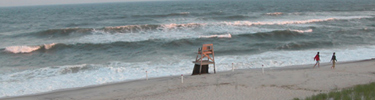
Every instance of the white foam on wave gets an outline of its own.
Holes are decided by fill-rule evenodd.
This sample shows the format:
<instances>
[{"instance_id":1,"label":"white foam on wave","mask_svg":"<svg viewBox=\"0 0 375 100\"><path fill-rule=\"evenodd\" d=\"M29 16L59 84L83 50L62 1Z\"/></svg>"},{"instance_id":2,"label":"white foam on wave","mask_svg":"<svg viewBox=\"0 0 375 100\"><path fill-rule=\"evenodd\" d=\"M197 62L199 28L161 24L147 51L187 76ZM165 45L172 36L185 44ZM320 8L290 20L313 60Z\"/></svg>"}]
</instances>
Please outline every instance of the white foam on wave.
<instances>
[{"instance_id":1,"label":"white foam on wave","mask_svg":"<svg viewBox=\"0 0 375 100\"><path fill-rule=\"evenodd\" d=\"M5 48L6 53L7 52L16 53L14 54L23 53L30 53L37 50L41 49L43 46L45 49L49 49L52 48L55 44L56 46L56 43L53 43L49 44L45 44L42 46L10 46Z\"/></svg>"},{"instance_id":2,"label":"white foam on wave","mask_svg":"<svg viewBox=\"0 0 375 100\"><path fill-rule=\"evenodd\" d=\"M52 43L50 44L44 44L44 47L45 49L49 49L56 45L56 43Z\"/></svg>"},{"instance_id":3,"label":"white foam on wave","mask_svg":"<svg viewBox=\"0 0 375 100\"><path fill-rule=\"evenodd\" d=\"M274 19L271 21L242 21L220 22L194 23L190 23L178 24L176 23L162 24L159 26L152 25L153 29L149 29L147 25L131 25L112 27L106 27L106 29L115 29L118 33L112 33L107 30L96 29L92 31L93 35L87 35L78 39L73 40L69 40L69 42L78 43L107 43L120 41L129 42L142 41L156 39L178 39L201 38L206 38L219 37L221 36L215 35L210 35L213 33L224 33L231 32L231 35L245 34L261 32L269 32L277 30L287 30L289 29L277 28L266 28L261 25L277 25L300 24L307 24L309 23L320 22L338 20L346 20L355 19L368 18L371 16L331 16L325 17L319 16L317 17L303 17L299 19L288 19L282 18L278 19ZM295 32L304 33L308 33L314 31L311 29L306 30L290 30ZM122 31L121 29L125 29L127 31ZM223 38L230 38L228 37L222 37Z\"/></svg>"},{"instance_id":4,"label":"white foam on wave","mask_svg":"<svg viewBox=\"0 0 375 100\"><path fill-rule=\"evenodd\" d=\"M279 25L296 24L304 24L311 23L322 22L338 20L345 20L354 19L369 18L373 18L370 16L347 16L343 17L337 17L325 18L309 19L293 20L284 20L266 21L261 21L257 22L249 21L243 21L227 22L222 22L222 24L231 25L247 26L262 25Z\"/></svg>"},{"instance_id":5,"label":"white foam on wave","mask_svg":"<svg viewBox=\"0 0 375 100\"><path fill-rule=\"evenodd\" d=\"M356 19L367 18L371 18L371 16L344 16L346 17L340 16L342 17L333 17L327 18L325 17L321 18L309 19L291 20L282 19L270 21L256 21L258 22L252 21L241 21L227 22L223 22L205 23L196 23L178 24L173 23L169 24L163 24L160 29L170 29L185 28L189 28L201 26L219 26L225 24L223 25L235 26L239 26L237 25L244 26L263 25L278 25L297 24L305 24L310 23L321 22L337 20L343 20Z\"/></svg>"},{"instance_id":6,"label":"white foam on wave","mask_svg":"<svg viewBox=\"0 0 375 100\"><path fill-rule=\"evenodd\" d=\"M153 77L168 76L174 73L167 73L171 71L176 71L179 73L187 73L189 67L184 68L176 67L170 67L175 65L157 63L151 62L130 63L122 62L111 62L108 64L90 64L74 65L70 65L55 67L51 67L35 69L28 70L6 74L1 75L0 78L2 82L0 84L0 97L13 96L32 94L51 91L53 90L70 88L87 86L92 85L97 85L101 84L121 81L128 80L140 79L145 77L145 71L148 71L149 77ZM178 67L182 65L177 64Z\"/></svg>"},{"instance_id":7,"label":"white foam on wave","mask_svg":"<svg viewBox=\"0 0 375 100\"><path fill-rule=\"evenodd\" d=\"M206 23L193 23L181 24L172 23L168 24L162 24L161 27L157 28L160 29L166 29L170 30L170 29L185 28L195 28L200 26L204 26L208 24Z\"/></svg>"},{"instance_id":8,"label":"white foam on wave","mask_svg":"<svg viewBox=\"0 0 375 100\"><path fill-rule=\"evenodd\" d=\"M306 30L289 30L292 31L300 33L310 33L314 31L312 29L308 29Z\"/></svg>"},{"instance_id":9,"label":"white foam on wave","mask_svg":"<svg viewBox=\"0 0 375 100\"><path fill-rule=\"evenodd\" d=\"M150 77L175 76L183 74L188 74L190 75L194 65L190 62L195 59L193 58L196 55L191 55L192 57L188 57L184 55L180 55L168 56L162 57L161 61L155 62L151 61L141 62L125 62L115 61L104 64L92 64L70 65L56 67L38 68L9 73L3 73L0 77L1 82L0 85L0 97L30 94L50 91L60 89L80 87L115 82L138 79L145 79L146 73L145 71L148 71L148 76ZM336 55L338 62L375 58L375 46L362 46L364 47L352 48L322 49L295 51L271 51L253 55L239 55L215 56L217 71L227 71L232 69L232 62L237 70L242 69L261 68L262 64L265 67L280 67L293 65L310 64L314 64L313 58L319 50L322 62L322 63L329 62L333 52L336 52ZM213 72L212 67L209 72Z\"/></svg>"},{"instance_id":10,"label":"white foam on wave","mask_svg":"<svg viewBox=\"0 0 375 100\"><path fill-rule=\"evenodd\" d=\"M213 35L203 36L199 36L202 38L231 38L232 37L231 34L226 34L222 35Z\"/></svg>"},{"instance_id":11,"label":"white foam on wave","mask_svg":"<svg viewBox=\"0 0 375 100\"><path fill-rule=\"evenodd\" d=\"M370 59L375 57L375 46L362 46L364 47L354 48L348 48L326 49L316 49L312 50L294 51L272 51L259 54L255 55L235 56L221 56L223 57L218 60L224 62L219 62L222 64L215 64L217 65L221 65L225 68L223 69L218 69L221 70L231 70L231 63L235 64L236 68L242 69L255 68L261 68L263 64L265 68L266 67L281 67L295 65L313 64L315 63L313 59L314 55L315 57L316 52L320 52L321 62L321 63L325 63L330 62L331 57L333 52L336 52L337 60L340 62L358 60ZM219 68L221 67L216 67Z\"/></svg>"},{"instance_id":12,"label":"white foam on wave","mask_svg":"<svg viewBox=\"0 0 375 100\"><path fill-rule=\"evenodd\" d=\"M115 30L119 32L126 33L139 33L146 32L152 30L151 27L153 27L153 25L149 25L145 24L147 25L133 25L117 26L109 27L105 27L104 30L98 30L94 29L91 31L96 32L100 31L107 32L105 31Z\"/></svg>"},{"instance_id":13,"label":"white foam on wave","mask_svg":"<svg viewBox=\"0 0 375 100\"><path fill-rule=\"evenodd\" d=\"M15 54L20 53L29 53L34 51L40 49L40 46L9 46L11 47L7 47L6 46L5 51L13 53L17 53Z\"/></svg>"},{"instance_id":14,"label":"white foam on wave","mask_svg":"<svg viewBox=\"0 0 375 100\"><path fill-rule=\"evenodd\" d=\"M310 19L306 20L290 21L271 21L267 22L267 21L260 22L244 21L227 22L223 22L223 24L230 25L235 25L246 26L261 25L279 25L294 24L303 24L316 22L320 22L329 21L336 20L336 18L329 18L325 19Z\"/></svg>"}]
</instances>

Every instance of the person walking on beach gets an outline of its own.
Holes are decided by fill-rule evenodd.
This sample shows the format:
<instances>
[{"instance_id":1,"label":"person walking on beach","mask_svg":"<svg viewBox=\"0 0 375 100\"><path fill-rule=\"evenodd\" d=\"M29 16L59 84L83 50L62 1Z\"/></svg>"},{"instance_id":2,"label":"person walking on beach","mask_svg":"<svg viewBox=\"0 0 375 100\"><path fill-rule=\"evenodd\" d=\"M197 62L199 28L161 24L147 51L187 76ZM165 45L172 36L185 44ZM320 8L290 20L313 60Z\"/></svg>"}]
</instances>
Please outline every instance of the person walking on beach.
<instances>
[{"instance_id":1,"label":"person walking on beach","mask_svg":"<svg viewBox=\"0 0 375 100\"><path fill-rule=\"evenodd\" d=\"M334 69L335 68L335 64L337 61L335 54L335 52L334 52L331 59L332 65L331 69Z\"/></svg>"},{"instance_id":2,"label":"person walking on beach","mask_svg":"<svg viewBox=\"0 0 375 100\"><path fill-rule=\"evenodd\" d=\"M315 67L317 64L319 68L320 66L320 58L319 53L318 51L315 57L314 56L314 61L316 61L316 63L313 68L315 68Z\"/></svg>"}]
</instances>

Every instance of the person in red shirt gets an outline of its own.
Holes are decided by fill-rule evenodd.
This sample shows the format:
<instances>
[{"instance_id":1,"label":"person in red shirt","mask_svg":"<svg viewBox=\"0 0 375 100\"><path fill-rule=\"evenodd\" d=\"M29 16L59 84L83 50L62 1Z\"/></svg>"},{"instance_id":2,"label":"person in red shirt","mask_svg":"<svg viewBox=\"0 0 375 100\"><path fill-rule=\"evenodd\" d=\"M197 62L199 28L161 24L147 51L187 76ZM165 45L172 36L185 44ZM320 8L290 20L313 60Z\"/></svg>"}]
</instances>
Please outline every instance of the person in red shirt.
<instances>
[{"instance_id":1,"label":"person in red shirt","mask_svg":"<svg viewBox=\"0 0 375 100\"><path fill-rule=\"evenodd\" d=\"M315 68L315 67L317 64L319 68L320 66L320 58L319 53L318 51L315 57L314 56L314 61L316 61L316 63L313 68Z\"/></svg>"}]
</instances>

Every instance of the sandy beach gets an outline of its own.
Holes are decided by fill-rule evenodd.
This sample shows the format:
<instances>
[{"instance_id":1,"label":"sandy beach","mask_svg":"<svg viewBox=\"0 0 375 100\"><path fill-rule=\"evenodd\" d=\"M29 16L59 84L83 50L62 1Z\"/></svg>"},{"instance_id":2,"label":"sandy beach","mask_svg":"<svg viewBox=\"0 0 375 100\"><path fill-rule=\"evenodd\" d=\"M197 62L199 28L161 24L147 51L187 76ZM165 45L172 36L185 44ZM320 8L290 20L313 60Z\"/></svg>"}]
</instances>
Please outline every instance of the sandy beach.
<instances>
[{"instance_id":1,"label":"sandy beach","mask_svg":"<svg viewBox=\"0 0 375 100\"><path fill-rule=\"evenodd\" d=\"M301 65L278 68L266 68L263 74L261 69L236 69L233 73L232 71L212 73L212 67L210 70L211 74L205 74L192 76L190 75L184 75L183 83L181 83L181 76L177 76L154 78L147 80L143 79L123 82L78 88L68 89L39 94L15 97L1 98L1 100L151 100L186 100L190 99L215 100L227 100L231 99L240 100L286 100L296 98L302 98L316 94L349 87L360 84L366 84L371 82L375 82L375 60L373 59L366 60L345 62L338 62L335 69L330 69L331 63L323 63L320 68L312 68L313 65Z\"/></svg>"}]
</instances>

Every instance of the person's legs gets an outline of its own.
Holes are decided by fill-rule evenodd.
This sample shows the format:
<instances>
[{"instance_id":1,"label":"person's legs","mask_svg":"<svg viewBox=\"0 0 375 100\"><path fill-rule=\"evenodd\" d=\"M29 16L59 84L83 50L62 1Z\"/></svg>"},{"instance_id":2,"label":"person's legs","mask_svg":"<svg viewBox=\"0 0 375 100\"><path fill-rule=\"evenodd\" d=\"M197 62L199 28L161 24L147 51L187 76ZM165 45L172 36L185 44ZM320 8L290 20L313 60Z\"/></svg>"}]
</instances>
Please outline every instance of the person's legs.
<instances>
[{"instance_id":1,"label":"person's legs","mask_svg":"<svg viewBox=\"0 0 375 100\"><path fill-rule=\"evenodd\" d=\"M316 62L318 63L318 68L320 68L320 61Z\"/></svg>"},{"instance_id":2,"label":"person's legs","mask_svg":"<svg viewBox=\"0 0 375 100\"><path fill-rule=\"evenodd\" d=\"M333 60L332 63L332 69L336 68L335 67L335 62L337 62Z\"/></svg>"},{"instance_id":3,"label":"person's legs","mask_svg":"<svg viewBox=\"0 0 375 100\"><path fill-rule=\"evenodd\" d=\"M313 67L314 69L317 64L319 68L320 65L318 60L315 65Z\"/></svg>"},{"instance_id":4,"label":"person's legs","mask_svg":"<svg viewBox=\"0 0 375 100\"><path fill-rule=\"evenodd\" d=\"M317 63L313 66L314 69L315 67L317 64Z\"/></svg>"}]
</instances>

